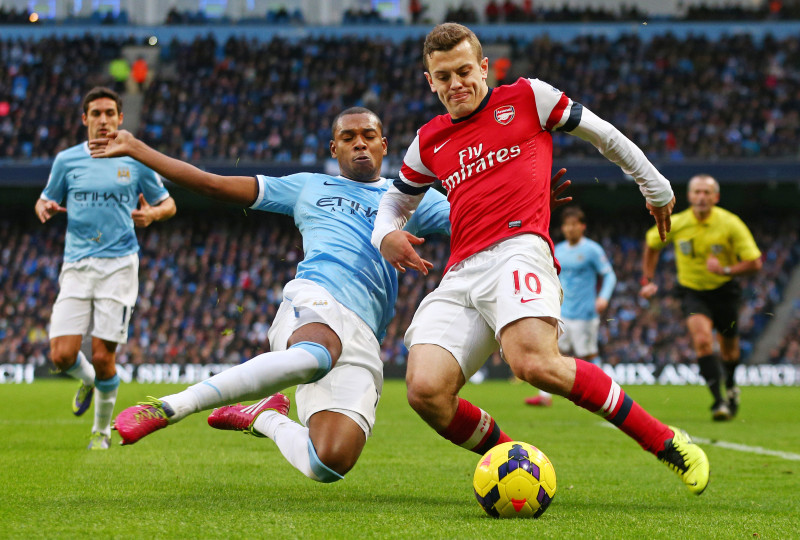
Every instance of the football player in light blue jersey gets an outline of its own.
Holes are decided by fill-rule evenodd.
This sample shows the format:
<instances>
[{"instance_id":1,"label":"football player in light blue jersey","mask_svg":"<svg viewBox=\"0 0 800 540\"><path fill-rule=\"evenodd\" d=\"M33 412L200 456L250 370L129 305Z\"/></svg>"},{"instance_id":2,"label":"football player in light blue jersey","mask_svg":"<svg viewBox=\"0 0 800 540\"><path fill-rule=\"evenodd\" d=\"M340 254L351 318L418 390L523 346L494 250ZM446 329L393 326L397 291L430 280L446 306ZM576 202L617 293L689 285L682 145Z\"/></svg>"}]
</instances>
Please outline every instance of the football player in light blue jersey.
<instances>
[{"instance_id":1,"label":"football player in light blue jersey","mask_svg":"<svg viewBox=\"0 0 800 540\"><path fill-rule=\"evenodd\" d=\"M588 361L595 359L598 353L598 340L599 317L607 308L617 280L614 272L601 246L584 236L586 226L584 213L578 207L568 207L561 214L561 229L566 239L555 246L555 255L561 266L560 278L563 293L562 314L565 330L559 339L559 348L563 354L572 354ZM551 406L552 398L548 392L540 391L539 395L525 399L527 404L537 406ZM598 277L603 281L598 293Z\"/></svg>"},{"instance_id":2,"label":"football player in light blue jersey","mask_svg":"<svg viewBox=\"0 0 800 540\"><path fill-rule=\"evenodd\" d=\"M284 298L269 333L271 350L182 391L129 408L119 413L114 424L126 445L200 410L217 409L208 417L211 427L242 431L274 440L285 458L307 477L320 482L336 482L354 466L372 430L383 381L380 342L393 315L397 291L397 273L369 242L380 198L391 183L379 175L387 147L380 119L370 110L358 107L342 111L333 122L330 153L338 161L340 176L304 172L284 177L224 177L204 172L184 162L162 155L123 130L91 143L94 157L132 156L174 182L215 199L246 205L256 209L292 215L304 240L304 259L298 266L295 278L284 286ZM406 229L408 236L450 232L449 205L442 194L431 189ZM301 424L288 419L289 401L277 391L299 384L295 399ZM226 404L265 397L251 406Z\"/></svg>"},{"instance_id":3,"label":"football player in light blue jersey","mask_svg":"<svg viewBox=\"0 0 800 540\"><path fill-rule=\"evenodd\" d=\"M67 223L64 259L59 279L60 291L52 311L49 334L51 359L58 369L82 381L72 405L74 415L81 416L89 407L96 389L95 413L89 449L107 449L110 444L111 421L119 384L115 363L117 344L127 342L129 320L138 295L138 243L133 226L146 227L155 221L166 220L175 214L176 206L157 174L133 159L125 157L102 161L92 159L87 142L60 152L55 158L48 182L35 205L35 212L43 224L58 213L67 213ZM87 127L89 139L102 137L117 129L123 119L120 97L109 88L98 87L91 90L83 100L83 124ZM80 350L83 336L91 329L92 356L91 363Z\"/></svg>"}]
</instances>

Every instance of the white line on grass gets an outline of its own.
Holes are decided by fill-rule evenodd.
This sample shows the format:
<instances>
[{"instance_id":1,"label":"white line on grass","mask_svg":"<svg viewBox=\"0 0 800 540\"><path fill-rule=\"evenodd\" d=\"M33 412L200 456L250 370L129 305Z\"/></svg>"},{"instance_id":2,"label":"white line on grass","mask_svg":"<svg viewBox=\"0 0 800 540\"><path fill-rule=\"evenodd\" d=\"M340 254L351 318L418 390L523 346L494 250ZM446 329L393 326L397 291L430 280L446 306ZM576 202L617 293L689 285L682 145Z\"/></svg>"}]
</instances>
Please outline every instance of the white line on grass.
<instances>
[{"instance_id":1,"label":"white line on grass","mask_svg":"<svg viewBox=\"0 0 800 540\"><path fill-rule=\"evenodd\" d=\"M692 436L692 440L697 443L706 444L737 451L754 454L771 456L793 461L800 461L800 454L767 449L759 446L751 446L730 442L719 440L715 440ZM597 424L604 427L616 429L616 426L606 422L602 422Z\"/></svg>"}]
</instances>

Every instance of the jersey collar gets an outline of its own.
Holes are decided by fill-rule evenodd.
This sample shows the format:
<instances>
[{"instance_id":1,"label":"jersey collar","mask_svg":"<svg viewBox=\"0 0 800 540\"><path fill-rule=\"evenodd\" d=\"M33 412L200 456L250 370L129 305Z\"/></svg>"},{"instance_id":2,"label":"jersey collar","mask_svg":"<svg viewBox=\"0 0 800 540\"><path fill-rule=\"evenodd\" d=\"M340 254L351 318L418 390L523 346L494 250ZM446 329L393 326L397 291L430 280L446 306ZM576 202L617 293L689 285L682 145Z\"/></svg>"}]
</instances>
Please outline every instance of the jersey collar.
<instances>
[{"instance_id":1,"label":"jersey collar","mask_svg":"<svg viewBox=\"0 0 800 540\"><path fill-rule=\"evenodd\" d=\"M372 182L359 182L345 177L340 174L336 178L350 183L358 186L363 187L373 188L382 187L387 181L387 179L381 176L376 180Z\"/></svg>"},{"instance_id":2,"label":"jersey collar","mask_svg":"<svg viewBox=\"0 0 800 540\"><path fill-rule=\"evenodd\" d=\"M467 120L478 114L480 112L486 107L491 96L493 91L493 87L489 87L487 94L479 105L473 112L466 116L461 118L456 119L450 118L453 124L459 123Z\"/></svg>"}]
</instances>

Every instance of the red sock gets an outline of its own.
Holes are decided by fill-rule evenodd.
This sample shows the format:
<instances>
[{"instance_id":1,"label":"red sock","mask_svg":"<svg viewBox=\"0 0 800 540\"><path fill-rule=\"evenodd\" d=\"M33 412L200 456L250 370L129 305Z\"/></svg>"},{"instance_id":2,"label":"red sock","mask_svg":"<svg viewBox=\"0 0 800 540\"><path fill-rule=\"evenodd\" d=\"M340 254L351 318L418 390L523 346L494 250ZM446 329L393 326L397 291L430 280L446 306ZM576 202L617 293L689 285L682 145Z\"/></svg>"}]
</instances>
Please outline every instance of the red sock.
<instances>
[{"instance_id":1,"label":"red sock","mask_svg":"<svg viewBox=\"0 0 800 540\"><path fill-rule=\"evenodd\" d=\"M495 446L502 443L512 441L499 427L493 418L486 412L460 397L459 404L455 416L448 427L439 434L455 444L482 455Z\"/></svg>"},{"instance_id":2,"label":"red sock","mask_svg":"<svg viewBox=\"0 0 800 540\"><path fill-rule=\"evenodd\" d=\"M673 434L669 427L654 418L643 409L615 382L601 369L593 364L576 358L576 373L573 387L569 399L577 405L602 416L635 440L646 450L654 454L663 449L665 441L672 438Z\"/></svg>"}]
</instances>

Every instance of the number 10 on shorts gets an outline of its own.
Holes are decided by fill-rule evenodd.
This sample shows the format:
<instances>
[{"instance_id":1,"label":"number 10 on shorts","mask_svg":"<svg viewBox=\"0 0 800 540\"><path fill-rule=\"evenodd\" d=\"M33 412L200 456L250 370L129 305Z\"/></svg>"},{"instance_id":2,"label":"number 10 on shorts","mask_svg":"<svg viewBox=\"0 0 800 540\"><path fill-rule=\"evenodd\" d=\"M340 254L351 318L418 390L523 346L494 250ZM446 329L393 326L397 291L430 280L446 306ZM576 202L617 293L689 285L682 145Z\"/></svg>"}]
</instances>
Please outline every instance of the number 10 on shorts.
<instances>
[{"instance_id":1,"label":"number 10 on shorts","mask_svg":"<svg viewBox=\"0 0 800 540\"><path fill-rule=\"evenodd\" d=\"M524 294L520 301L523 303L533 300L533 298L527 299L524 296L525 292L521 289L524 285L526 291L538 295L541 293L541 283L537 275L531 272L525 273L523 277L518 269L513 271L514 289L514 294L517 295Z\"/></svg>"}]
</instances>

